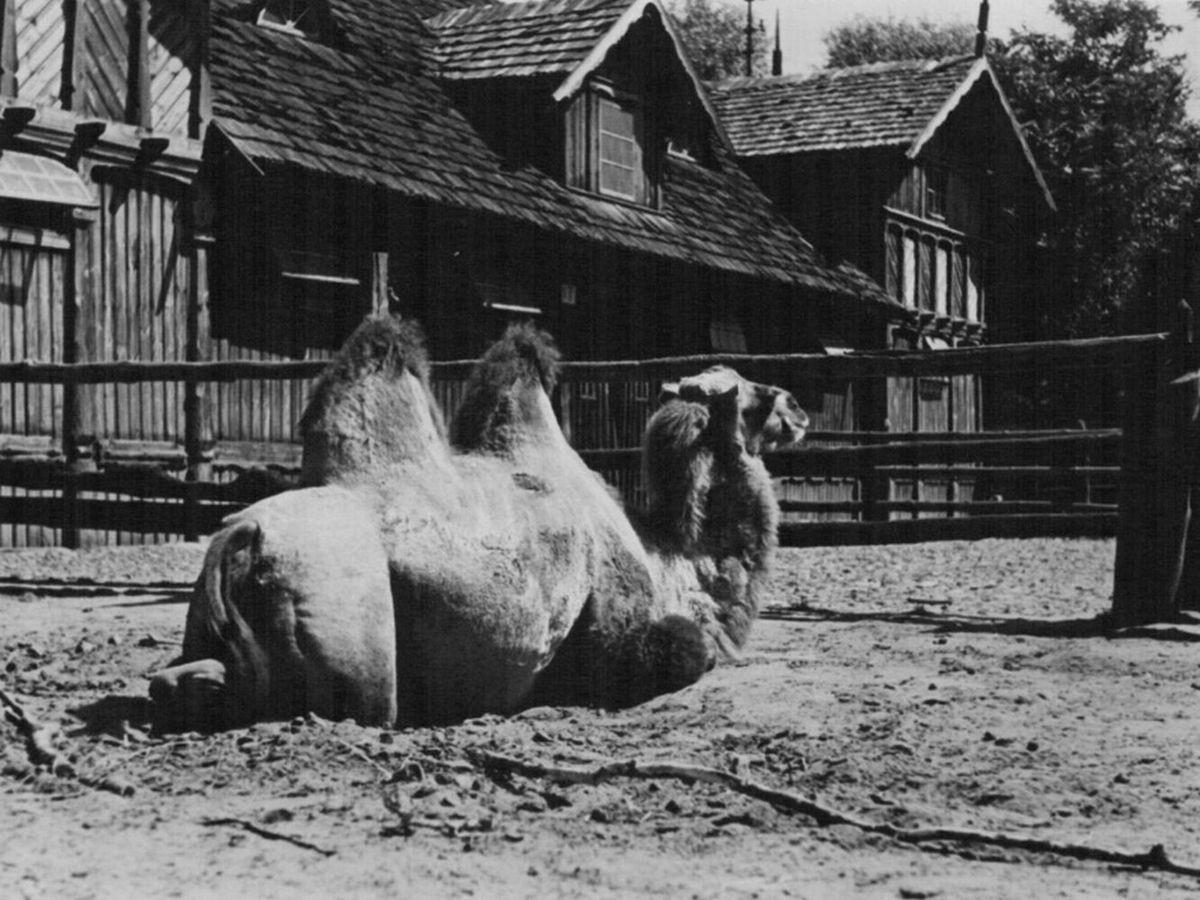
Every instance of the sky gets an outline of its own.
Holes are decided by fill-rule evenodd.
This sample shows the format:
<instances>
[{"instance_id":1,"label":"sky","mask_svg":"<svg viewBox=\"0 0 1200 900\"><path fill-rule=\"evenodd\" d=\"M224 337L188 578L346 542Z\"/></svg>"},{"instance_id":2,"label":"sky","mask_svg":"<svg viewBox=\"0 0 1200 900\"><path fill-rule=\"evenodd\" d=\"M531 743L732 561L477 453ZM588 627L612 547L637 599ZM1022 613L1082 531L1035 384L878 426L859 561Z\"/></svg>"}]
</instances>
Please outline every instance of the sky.
<instances>
[{"instance_id":1,"label":"sky","mask_svg":"<svg viewBox=\"0 0 1200 900\"><path fill-rule=\"evenodd\" d=\"M978 0L813 0L754 0L754 16L765 21L770 42L774 40L774 22L778 11L781 24L783 51L783 72L805 73L824 64L825 52L822 36L832 28L860 14L870 17L925 18L938 22L965 21L974 25L978 15ZM1200 121L1200 17L1187 8L1184 0L1160 0L1157 4L1166 23L1183 26L1184 30L1172 36L1164 45L1166 53L1187 55L1187 70L1192 83L1193 95L1188 106L1191 117ZM1062 24L1050 11L1050 0L990 0L989 33L1006 37L1013 28L1025 26L1038 31L1062 31Z\"/></svg>"}]
</instances>

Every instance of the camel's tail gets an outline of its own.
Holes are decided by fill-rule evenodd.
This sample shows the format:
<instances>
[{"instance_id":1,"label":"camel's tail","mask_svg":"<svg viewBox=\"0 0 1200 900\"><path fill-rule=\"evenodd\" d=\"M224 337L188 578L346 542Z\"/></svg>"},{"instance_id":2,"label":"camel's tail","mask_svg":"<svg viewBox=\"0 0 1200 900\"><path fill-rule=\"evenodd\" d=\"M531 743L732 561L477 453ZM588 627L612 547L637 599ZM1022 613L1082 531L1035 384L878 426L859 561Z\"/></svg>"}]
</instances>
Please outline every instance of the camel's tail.
<instances>
[{"instance_id":1,"label":"camel's tail","mask_svg":"<svg viewBox=\"0 0 1200 900\"><path fill-rule=\"evenodd\" d=\"M257 522L247 519L229 524L213 537L189 607L182 660L216 659L226 667L226 689L221 709L213 711L219 727L232 727L261 718L268 708L271 687L267 654L243 611L254 611L250 590L252 570L261 545L261 531Z\"/></svg>"}]
</instances>

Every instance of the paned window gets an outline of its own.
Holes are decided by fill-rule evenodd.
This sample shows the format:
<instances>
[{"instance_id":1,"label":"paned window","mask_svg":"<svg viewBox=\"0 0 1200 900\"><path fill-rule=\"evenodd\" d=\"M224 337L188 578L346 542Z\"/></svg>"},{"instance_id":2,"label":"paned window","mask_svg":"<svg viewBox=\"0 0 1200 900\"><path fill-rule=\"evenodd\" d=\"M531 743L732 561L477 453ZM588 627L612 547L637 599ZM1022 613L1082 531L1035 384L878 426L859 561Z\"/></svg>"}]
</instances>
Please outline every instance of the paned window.
<instances>
[{"instance_id":1,"label":"paned window","mask_svg":"<svg viewBox=\"0 0 1200 900\"><path fill-rule=\"evenodd\" d=\"M598 81L572 105L567 115L567 141L566 184L607 198L648 206L654 205L657 199L653 163L648 157L644 108L637 97L615 89L606 82Z\"/></svg>"},{"instance_id":2,"label":"paned window","mask_svg":"<svg viewBox=\"0 0 1200 900\"><path fill-rule=\"evenodd\" d=\"M638 116L636 108L631 102L601 97L598 110L598 145L597 149L598 175L598 193L638 202L643 194L642 180L643 172L642 151L639 139Z\"/></svg>"}]
</instances>

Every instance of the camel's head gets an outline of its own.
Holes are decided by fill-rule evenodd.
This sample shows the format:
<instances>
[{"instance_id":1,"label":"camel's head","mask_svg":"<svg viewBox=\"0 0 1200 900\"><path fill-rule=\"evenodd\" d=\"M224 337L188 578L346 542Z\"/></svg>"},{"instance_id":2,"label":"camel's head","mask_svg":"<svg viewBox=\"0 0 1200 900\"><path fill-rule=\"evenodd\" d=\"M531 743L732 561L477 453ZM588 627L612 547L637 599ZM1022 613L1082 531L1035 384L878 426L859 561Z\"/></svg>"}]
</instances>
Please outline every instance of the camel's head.
<instances>
[{"instance_id":1,"label":"camel's head","mask_svg":"<svg viewBox=\"0 0 1200 900\"><path fill-rule=\"evenodd\" d=\"M807 415L789 392L781 388L749 381L727 366L713 366L698 375L682 379L677 383L664 385L660 400L678 399L702 404L710 410L709 432L725 433L736 448L756 456L765 450L788 446L801 440L809 423Z\"/></svg>"}]
</instances>

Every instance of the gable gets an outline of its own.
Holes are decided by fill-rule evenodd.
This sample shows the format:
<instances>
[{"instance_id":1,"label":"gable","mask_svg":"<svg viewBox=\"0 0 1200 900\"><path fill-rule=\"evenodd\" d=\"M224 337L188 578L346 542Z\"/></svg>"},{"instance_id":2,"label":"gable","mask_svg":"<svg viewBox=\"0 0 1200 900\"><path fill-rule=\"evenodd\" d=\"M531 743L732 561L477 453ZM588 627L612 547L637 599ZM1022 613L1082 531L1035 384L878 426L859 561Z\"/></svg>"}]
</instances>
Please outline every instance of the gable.
<instances>
[{"instance_id":1,"label":"gable","mask_svg":"<svg viewBox=\"0 0 1200 900\"><path fill-rule=\"evenodd\" d=\"M594 75L611 66L612 56L628 43L634 33L651 31L662 39L642 62L657 72L660 81L675 81L674 91L703 112L711 129L728 145L719 117L687 56L672 19L658 0L533 0L529 2L504 2L451 10L424 20L436 39L429 55L438 78L448 81L472 81L551 76L557 81L551 98L562 103L576 95Z\"/></svg>"},{"instance_id":2,"label":"gable","mask_svg":"<svg viewBox=\"0 0 1200 900\"><path fill-rule=\"evenodd\" d=\"M945 60L913 60L825 70L812 75L732 79L713 87L714 102L739 157L749 157L895 147L915 159L941 131L967 96L983 94L996 111L998 126L1006 132L1027 176L1035 182L1047 206L1054 208L1053 200L987 58L961 57Z\"/></svg>"}]
</instances>

